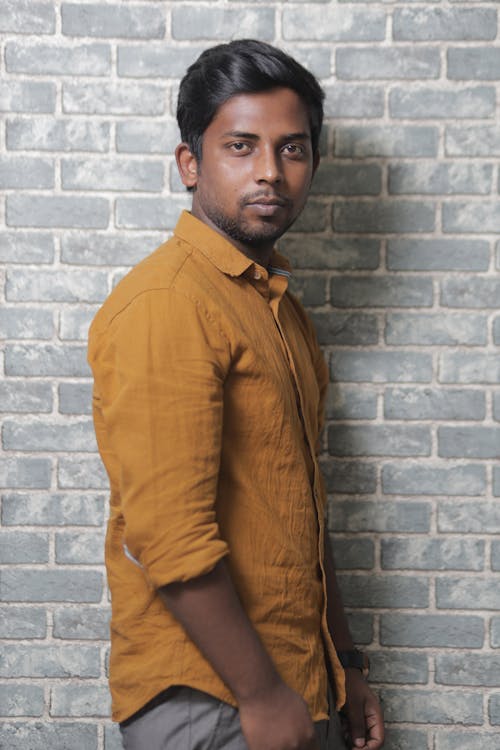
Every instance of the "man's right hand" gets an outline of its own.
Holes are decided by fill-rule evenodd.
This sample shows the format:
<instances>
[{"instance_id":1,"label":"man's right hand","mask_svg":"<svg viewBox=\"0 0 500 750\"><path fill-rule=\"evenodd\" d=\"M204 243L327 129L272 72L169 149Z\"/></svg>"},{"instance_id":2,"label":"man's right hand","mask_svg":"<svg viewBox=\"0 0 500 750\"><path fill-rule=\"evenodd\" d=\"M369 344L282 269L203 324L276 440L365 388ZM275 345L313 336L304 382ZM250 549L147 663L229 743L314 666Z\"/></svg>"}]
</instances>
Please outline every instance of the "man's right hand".
<instances>
[{"instance_id":1,"label":"man's right hand","mask_svg":"<svg viewBox=\"0 0 500 750\"><path fill-rule=\"evenodd\" d=\"M239 703L240 722L249 750L319 750L315 728L304 699L284 683L280 681L273 687L256 697L245 699Z\"/></svg>"}]
</instances>

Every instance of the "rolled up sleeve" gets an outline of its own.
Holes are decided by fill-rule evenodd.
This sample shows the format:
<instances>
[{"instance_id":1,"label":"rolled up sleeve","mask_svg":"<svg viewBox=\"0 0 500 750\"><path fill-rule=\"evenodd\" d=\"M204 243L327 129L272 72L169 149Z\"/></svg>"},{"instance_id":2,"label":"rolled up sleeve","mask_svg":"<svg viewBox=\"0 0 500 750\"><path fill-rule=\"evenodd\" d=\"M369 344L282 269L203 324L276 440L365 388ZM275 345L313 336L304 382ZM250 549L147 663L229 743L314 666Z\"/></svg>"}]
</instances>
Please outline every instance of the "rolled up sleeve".
<instances>
[{"instance_id":1,"label":"rolled up sleeve","mask_svg":"<svg viewBox=\"0 0 500 750\"><path fill-rule=\"evenodd\" d=\"M196 301L172 289L157 289L140 294L113 319L94 354L100 365L94 369L96 387L100 397L102 417L119 472L119 493L124 521L124 545L141 565L154 588L176 581L184 581L209 572L228 551L228 545L220 536L215 507L219 469L223 418L223 384L229 365L229 345L218 325Z\"/></svg>"}]
</instances>

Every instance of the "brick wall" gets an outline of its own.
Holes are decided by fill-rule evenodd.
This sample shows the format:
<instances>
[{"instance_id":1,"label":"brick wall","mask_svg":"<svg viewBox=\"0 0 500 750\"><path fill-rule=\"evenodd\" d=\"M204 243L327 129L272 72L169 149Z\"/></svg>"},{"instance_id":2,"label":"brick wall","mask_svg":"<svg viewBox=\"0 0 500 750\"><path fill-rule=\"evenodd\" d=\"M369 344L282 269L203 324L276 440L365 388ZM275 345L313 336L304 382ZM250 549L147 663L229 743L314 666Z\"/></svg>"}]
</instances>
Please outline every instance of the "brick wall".
<instances>
[{"instance_id":1,"label":"brick wall","mask_svg":"<svg viewBox=\"0 0 500 750\"><path fill-rule=\"evenodd\" d=\"M0 636L5 639L0 664L1 748L117 750L119 736L110 723L106 678L108 601L102 564L102 543L106 506L106 480L98 459L89 410L90 379L85 357L87 323L118 278L163 239L188 201L175 173L172 154L177 138L173 109L178 78L203 47L238 36L252 36L280 44L312 69L326 87L328 124L322 143L323 159L307 209L283 245L297 269L294 286L312 312L332 373L323 463L331 497L329 523L356 642L372 651L373 679L383 695L389 727L388 750L498 750L500 717L500 469L492 462L500 453L500 316L496 315L500 294L499 108L500 51L497 2L329 2L218 0L213 2L0 0L0 189L1 326L3 337L1 400Z\"/></svg>"}]
</instances>

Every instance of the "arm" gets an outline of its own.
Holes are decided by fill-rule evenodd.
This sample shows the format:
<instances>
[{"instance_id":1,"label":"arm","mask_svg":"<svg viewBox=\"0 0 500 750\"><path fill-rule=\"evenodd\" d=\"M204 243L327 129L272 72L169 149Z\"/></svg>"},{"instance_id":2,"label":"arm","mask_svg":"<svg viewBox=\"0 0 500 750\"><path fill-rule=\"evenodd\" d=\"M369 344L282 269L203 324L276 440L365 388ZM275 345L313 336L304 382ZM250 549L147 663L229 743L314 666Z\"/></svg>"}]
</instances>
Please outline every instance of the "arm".
<instances>
[{"instance_id":1,"label":"arm","mask_svg":"<svg viewBox=\"0 0 500 750\"><path fill-rule=\"evenodd\" d=\"M358 669L348 667L345 671L346 691L346 702L345 709L348 721L350 733L354 747L363 750L378 750L382 747L384 736L383 714L378 699L371 690ZM325 537L325 570L327 586L327 616L329 631L337 651L353 650L354 644L349 629L336 576L334 562L327 535Z\"/></svg>"},{"instance_id":2,"label":"arm","mask_svg":"<svg viewBox=\"0 0 500 750\"><path fill-rule=\"evenodd\" d=\"M314 726L304 700L283 682L251 623L247 617L239 601L224 560L206 575L181 583L172 583L158 590L166 606L181 623L190 637L231 690L238 701L242 730L250 750L315 750L317 746Z\"/></svg>"}]
</instances>

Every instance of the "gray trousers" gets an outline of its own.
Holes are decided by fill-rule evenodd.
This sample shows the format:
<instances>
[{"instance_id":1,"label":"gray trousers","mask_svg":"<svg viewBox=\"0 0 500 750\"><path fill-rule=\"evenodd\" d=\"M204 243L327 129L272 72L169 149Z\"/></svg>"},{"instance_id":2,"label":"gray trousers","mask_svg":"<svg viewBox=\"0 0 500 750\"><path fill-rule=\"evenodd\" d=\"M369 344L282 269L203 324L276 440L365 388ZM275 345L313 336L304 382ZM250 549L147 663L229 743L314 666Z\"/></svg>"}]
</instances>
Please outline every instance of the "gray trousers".
<instances>
[{"instance_id":1,"label":"gray trousers","mask_svg":"<svg viewBox=\"0 0 500 750\"><path fill-rule=\"evenodd\" d=\"M175 687L168 691L163 701L143 712L120 726L124 750L248 750L241 730L238 711L234 707L203 692L187 687ZM315 722L320 750L347 750L341 735L340 723L337 715L334 710L330 721Z\"/></svg>"}]
</instances>

